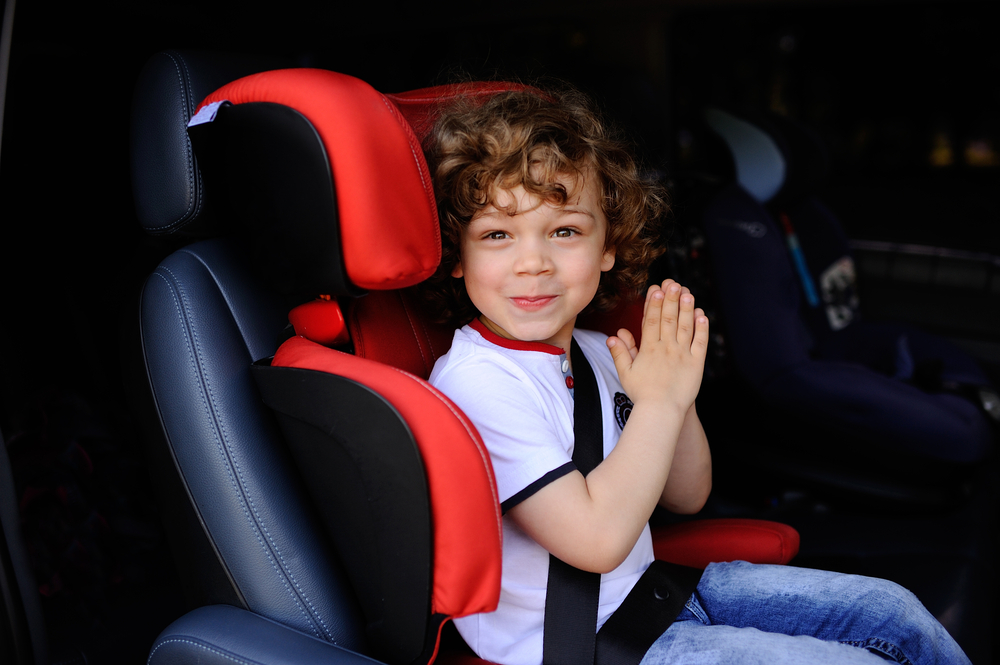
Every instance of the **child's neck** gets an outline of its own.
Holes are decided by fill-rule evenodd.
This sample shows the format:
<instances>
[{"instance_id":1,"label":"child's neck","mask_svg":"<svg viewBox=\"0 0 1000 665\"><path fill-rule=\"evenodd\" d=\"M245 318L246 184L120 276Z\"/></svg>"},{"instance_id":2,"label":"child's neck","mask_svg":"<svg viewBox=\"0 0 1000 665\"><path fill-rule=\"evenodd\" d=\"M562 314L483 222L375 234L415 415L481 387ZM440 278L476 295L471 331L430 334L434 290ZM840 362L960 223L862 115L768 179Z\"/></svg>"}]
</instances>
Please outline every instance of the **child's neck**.
<instances>
[{"instance_id":1,"label":"child's neck","mask_svg":"<svg viewBox=\"0 0 1000 665\"><path fill-rule=\"evenodd\" d=\"M486 328L498 336L506 339L520 341L539 342L560 348L566 354L567 360L570 356L570 349L574 327L570 326L560 332L552 338L541 340L521 340L513 336L501 327L484 315L480 315L478 319Z\"/></svg>"}]
</instances>

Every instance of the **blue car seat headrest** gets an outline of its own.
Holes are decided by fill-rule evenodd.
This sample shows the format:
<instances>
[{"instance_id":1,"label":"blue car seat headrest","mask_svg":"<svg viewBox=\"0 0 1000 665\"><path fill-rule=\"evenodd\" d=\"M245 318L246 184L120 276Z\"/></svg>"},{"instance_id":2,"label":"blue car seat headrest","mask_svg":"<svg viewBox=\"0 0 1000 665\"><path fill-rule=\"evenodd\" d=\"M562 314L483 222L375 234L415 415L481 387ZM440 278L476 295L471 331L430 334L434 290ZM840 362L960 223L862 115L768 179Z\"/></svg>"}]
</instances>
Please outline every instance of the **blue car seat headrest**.
<instances>
[{"instance_id":1,"label":"blue car seat headrest","mask_svg":"<svg viewBox=\"0 0 1000 665\"><path fill-rule=\"evenodd\" d=\"M705 111L706 124L722 139L730 153L739 185L759 203L790 207L814 195L827 178L829 171L829 159L823 142L813 131L793 119L774 113L759 114L751 119L743 119L717 108L710 108Z\"/></svg>"},{"instance_id":2,"label":"blue car seat headrest","mask_svg":"<svg viewBox=\"0 0 1000 665\"><path fill-rule=\"evenodd\" d=\"M769 134L752 124L719 109L711 108L705 111L706 122L723 140L729 149L735 166L737 183L759 203L767 203L780 191L785 181L786 169L786 162L781 150Z\"/></svg>"}]
</instances>

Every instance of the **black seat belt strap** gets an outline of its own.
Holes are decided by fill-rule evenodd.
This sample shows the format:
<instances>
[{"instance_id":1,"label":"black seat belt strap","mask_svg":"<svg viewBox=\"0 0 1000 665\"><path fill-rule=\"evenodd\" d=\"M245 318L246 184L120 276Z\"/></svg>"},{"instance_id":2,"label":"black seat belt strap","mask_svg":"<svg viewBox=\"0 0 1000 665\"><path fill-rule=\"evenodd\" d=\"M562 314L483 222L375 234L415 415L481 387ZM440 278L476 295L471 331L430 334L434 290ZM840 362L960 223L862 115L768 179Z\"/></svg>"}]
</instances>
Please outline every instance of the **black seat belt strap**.
<instances>
[{"instance_id":1,"label":"black seat belt strap","mask_svg":"<svg viewBox=\"0 0 1000 665\"><path fill-rule=\"evenodd\" d=\"M550 554L543 631L543 665L638 665L648 649L676 618L695 589L703 571L661 561L654 561L602 628L600 633L596 633L600 593L600 575L575 568ZM575 401L574 416L575 447L572 458L575 465L586 477L603 459L603 419L598 386L593 370L574 338L570 350L574 374Z\"/></svg>"},{"instance_id":2,"label":"black seat belt strap","mask_svg":"<svg viewBox=\"0 0 1000 665\"><path fill-rule=\"evenodd\" d=\"M543 665L593 665L596 645L596 630L600 592L600 574L580 570L550 555L543 629ZM573 369L575 398L574 417L575 444L572 459L578 470L585 476L603 460L603 421L598 386L592 369L574 338L571 344L570 355Z\"/></svg>"}]
</instances>

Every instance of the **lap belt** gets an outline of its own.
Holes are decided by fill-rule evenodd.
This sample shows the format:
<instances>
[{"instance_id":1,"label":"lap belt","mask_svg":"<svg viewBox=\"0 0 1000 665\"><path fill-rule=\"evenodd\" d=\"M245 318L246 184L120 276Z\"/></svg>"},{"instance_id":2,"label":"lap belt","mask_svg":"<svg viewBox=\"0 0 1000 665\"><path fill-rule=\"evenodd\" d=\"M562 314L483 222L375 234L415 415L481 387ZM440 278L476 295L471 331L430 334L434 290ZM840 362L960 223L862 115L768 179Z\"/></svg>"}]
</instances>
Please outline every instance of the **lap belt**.
<instances>
[{"instance_id":1,"label":"lap belt","mask_svg":"<svg viewBox=\"0 0 1000 665\"><path fill-rule=\"evenodd\" d=\"M550 555L543 629L543 665L638 665L646 651L678 615L698 583L702 570L655 561L635 585L618 609L603 626L599 634L596 630L600 590L600 574L580 570ZM576 439L572 459L578 470L585 476L603 460L603 420L598 388L594 373L574 338L570 351L574 374L574 430Z\"/></svg>"},{"instance_id":2,"label":"lap belt","mask_svg":"<svg viewBox=\"0 0 1000 665\"><path fill-rule=\"evenodd\" d=\"M595 660L598 665L638 665L647 651L677 617L694 591L702 575L703 570L662 561L655 560L643 574L618 608L608 619L597 634Z\"/></svg>"}]
</instances>

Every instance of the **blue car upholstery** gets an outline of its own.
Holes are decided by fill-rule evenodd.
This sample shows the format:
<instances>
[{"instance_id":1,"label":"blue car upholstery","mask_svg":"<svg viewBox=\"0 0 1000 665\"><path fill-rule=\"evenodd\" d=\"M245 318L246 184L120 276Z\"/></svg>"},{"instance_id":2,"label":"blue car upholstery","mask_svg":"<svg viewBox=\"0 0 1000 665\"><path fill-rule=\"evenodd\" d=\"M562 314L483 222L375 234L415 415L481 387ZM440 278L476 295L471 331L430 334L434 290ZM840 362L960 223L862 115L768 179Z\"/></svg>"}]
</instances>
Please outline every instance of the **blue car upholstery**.
<instances>
[{"instance_id":1,"label":"blue car upholstery","mask_svg":"<svg viewBox=\"0 0 1000 665\"><path fill-rule=\"evenodd\" d=\"M795 415L864 449L887 451L923 459L965 464L983 460L993 448L993 432L976 402L974 389L990 383L972 359L945 340L906 326L871 322L861 317L850 248L839 220L814 197L827 169L822 144L805 129L785 117L769 116L753 123L715 108L706 112L708 124L728 146L736 169L735 181L720 191L704 212L704 223L731 351L740 374L766 404Z\"/></svg>"}]
</instances>

